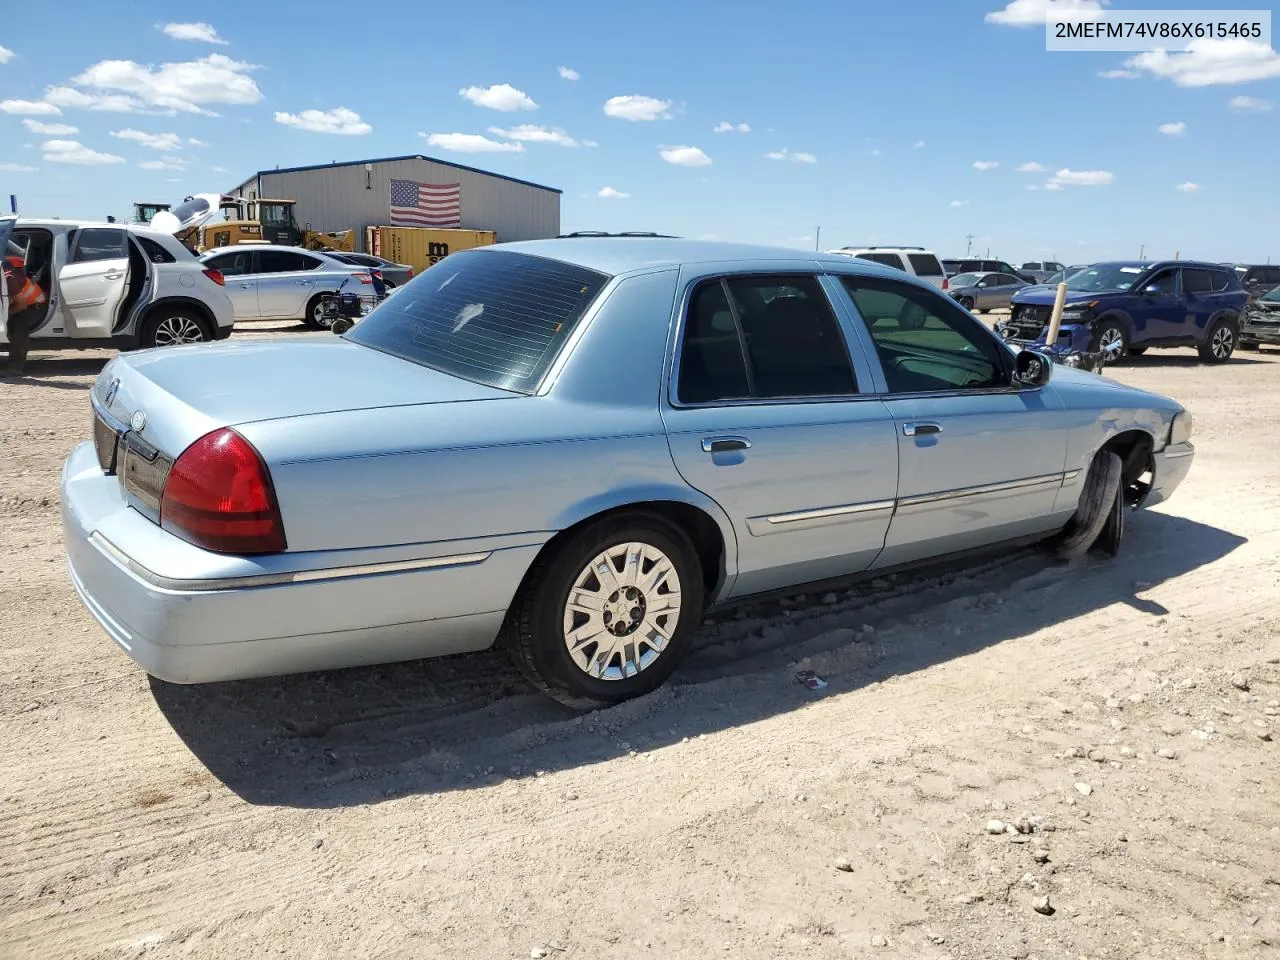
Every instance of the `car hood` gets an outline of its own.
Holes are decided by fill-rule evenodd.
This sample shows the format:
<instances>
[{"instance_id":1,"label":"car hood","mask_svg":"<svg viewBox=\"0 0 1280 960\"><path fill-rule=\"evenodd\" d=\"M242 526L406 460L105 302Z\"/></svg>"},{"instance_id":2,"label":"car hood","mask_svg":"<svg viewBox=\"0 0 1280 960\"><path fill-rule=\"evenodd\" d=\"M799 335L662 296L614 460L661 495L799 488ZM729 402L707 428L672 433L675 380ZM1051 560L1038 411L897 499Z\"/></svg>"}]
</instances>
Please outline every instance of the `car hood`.
<instances>
[{"instance_id":1,"label":"car hood","mask_svg":"<svg viewBox=\"0 0 1280 960\"><path fill-rule=\"evenodd\" d=\"M457 378L326 333L276 340L228 342L148 350L119 356L104 368L94 388L95 399L116 419L127 425L139 410L145 414L147 437L163 451L179 451L209 430L261 421L362 409L518 398L522 395Z\"/></svg>"},{"instance_id":2,"label":"car hood","mask_svg":"<svg viewBox=\"0 0 1280 960\"><path fill-rule=\"evenodd\" d=\"M1047 305L1052 306L1056 297L1056 286L1037 285L1023 288L1016 293L1013 298L1013 303L1036 305ZM1083 291L1068 291L1065 303L1069 304L1087 301L1104 300L1128 295L1123 292L1104 293Z\"/></svg>"}]
</instances>

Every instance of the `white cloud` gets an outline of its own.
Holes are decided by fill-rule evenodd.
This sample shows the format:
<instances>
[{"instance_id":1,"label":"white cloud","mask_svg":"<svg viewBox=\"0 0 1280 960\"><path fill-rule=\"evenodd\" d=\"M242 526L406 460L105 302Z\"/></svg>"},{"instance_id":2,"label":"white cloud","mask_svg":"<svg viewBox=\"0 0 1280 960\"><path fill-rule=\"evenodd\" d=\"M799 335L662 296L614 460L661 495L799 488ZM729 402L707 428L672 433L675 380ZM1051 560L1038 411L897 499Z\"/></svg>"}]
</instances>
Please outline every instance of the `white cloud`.
<instances>
[{"instance_id":1,"label":"white cloud","mask_svg":"<svg viewBox=\"0 0 1280 960\"><path fill-rule=\"evenodd\" d=\"M56 105L46 102L15 99L0 100L0 113L15 115L58 115L62 112Z\"/></svg>"},{"instance_id":2,"label":"white cloud","mask_svg":"<svg viewBox=\"0 0 1280 960\"><path fill-rule=\"evenodd\" d=\"M1125 68L1148 72L1159 78L1167 79L1182 87L1195 87L1236 84L1280 77L1280 55L1266 43L1242 39L1197 39L1189 42L1183 52L1170 53L1162 49L1143 52L1125 61Z\"/></svg>"},{"instance_id":3,"label":"white cloud","mask_svg":"<svg viewBox=\"0 0 1280 960\"><path fill-rule=\"evenodd\" d=\"M925 140L918 140L914 145L914 149L924 148L925 144Z\"/></svg>"},{"instance_id":4,"label":"white cloud","mask_svg":"<svg viewBox=\"0 0 1280 960\"><path fill-rule=\"evenodd\" d=\"M561 78L571 81L576 81L580 78L580 74L575 70L569 67L563 66L558 67L558 73Z\"/></svg>"},{"instance_id":5,"label":"white cloud","mask_svg":"<svg viewBox=\"0 0 1280 960\"><path fill-rule=\"evenodd\" d=\"M1017 168L1017 172L1022 173L1036 173L1045 172L1047 168L1038 162L1031 161L1020 164Z\"/></svg>"},{"instance_id":6,"label":"white cloud","mask_svg":"<svg viewBox=\"0 0 1280 960\"><path fill-rule=\"evenodd\" d=\"M535 110L539 106L522 91L508 84L496 84L489 87L470 86L459 90L459 95L473 104L502 112L513 112L521 110Z\"/></svg>"},{"instance_id":7,"label":"white cloud","mask_svg":"<svg viewBox=\"0 0 1280 960\"><path fill-rule=\"evenodd\" d=\"M751 129L749 125L745 123L734 124L727 121L722 121L713 128L713 133L737 133L744 134L749 133Z\"/></svg>"},{"instance_id":8,"label":"white cloud","mask_svg":"<svg viewBox=\"0 0 1280 960\"><path fill-rule=\"evenodd\" d=\"M1099 77L1107 79L1138 79L1141 75L1138 71L1123 69L1110 69L1098 73Z\"/></svg>"},{"instance_id":9,"label":"white cloud","mask_svg":"<svg viewBox=\"0 0 1280 960\"><path fill-rule=\"evenodd\" d=\"M1059 169L1050 179L1046 189L1059 189L1064 186L1100 186L1112 184L1115 175L1108 171L1073 171L1067 168Z\"/></svg>"},{"instance_id":10,"label":"white cloud","mask_svg":"<svg viewBox=\"0 0 1280 960\"><path fill-rule=\"evenodd\" d=\"M193 22L191 23L169 23L162 25L159 29L173 39L188 41L204 42L219 45L225 45L229 42L221 38L214 27L204 22Z\"/></svg>"},{"instance_id":11,"label":"white cloud","mask_svg":"<svg viewBox=\"0 0 1280 960\"><path fill-rule=\"evenodd\" d=\"M599 190L596 196L600 198L613 199L625 199L631 196L629 193L620 191L610 186L605 186Z\"/></svg>"},{"instance_id":12,"label":"white cloud","mask_svg":"<svg viewBox=\"0 0 1280 960\"><path fill-rule=\"evenodd\" d=\"M1159 125L1158 130L1160 133L1170 136L1180 136L1186 131L1186 123L1180 121L1166 123Z\"/></svg>"},{"instance_id":13,"label":"white cloud","mask_svg":"<svg viewBox=\"0 0 1280 960\"><path fill-rule=\"evenodd\" d=\"M671 164L689 167L700 167L709 165L713 162L701 149L695 146L682 146L660 147L660 155L662 159Z\"/></svg>"},{"instance_id":14,"label":"white cloud","mask_svg":"<svg viewBox=\"0 0 1280 960\"><path fill-rule=\"evenodd\" d=\"M983 171L996 168L1000 165L998 161L974 161L972 167L976 170Z\"/></svg>"},{"instance_id":15,"label":"white cloud","mask_svg":"<svg viewBox=\"0 0 1280 960\"><path fill-rule=\"evenodd\" d=\"M613 97L606 101L602 109L606 115L635 122L670 118L671 102L641 95L625 95Z\"/></svg>"},{"instance_id":16,"label":"white cloud","mask_svg":"<svg viewBox=\"0 0 1280 960\"><path fill-rule=\"evenodd\" d=\"M1043 26L1048 20L1080 21L1096 19L1101 14L1102 2L1098 0L1012 0L1001 10L987 13L984 18L987 22L1017 27Z\"/></svg>"},{"instance_id":17,"label":"white cloud","mask_svg":"<svg viewBox=\"0 0 1280 960\"><path fill-rule=\"evenodd\" d=\"M1027 184L1025 188L1030 191L1035 191L1040 189L1037 184L1031 183L1033 184Z\"/></svg>"},{"instance_id":18,"label":"white cloud","mask_svg":"<svg viewBox=\"0 0 1280 960\"><path fill-rule=\"evenodd\" d=\"M952 200L949 204L950 207L955 208L966 207L970 202L966 200Z\"/></svg>"},{"instance_id":19,"label":"white cloud","mask_svg":"<svg viewBox=\"0 0 1280 960\"><path fill-rule=\"evenodd\" d=\"M518 141L552 143L567 147L576 147L584 145L595 146L594 141L579 142L570 136L561 128L541 126L530 124L522 124L511 128L505 129L494 126L488 128L488 132L507 139Z\"/></svg>"},{"instance_id":20,"label":"white cloud","mask_svg":"<svg viewBox=\"0 0 1280 960\"><path fill-rule=\"evenodd\" d=\"M88 94L70 87L50 87L45 93L44 102L60 107L84 109L102 112L137 113L153 113L161 111L149 111L143 102L133 97L120 94Z\"/></svg>"},{"instance_id":21,"label":"white cloud","mask_svg":"<svg viewBox=\"0 0 1280 960\"><path fill-rule=\"evenodd\" d=\"M124 163L124 158L110 154L98 152L84 146L76 141L55 139L46 141L42 144L43 156L46 161L83 165L94 165Z\"/></svg>"},{"instance_id":22,"label":"white cloud","mask_svg":"<svg viewBox=\"0 0 1280 960\"><path fill-rule=\"evenodd\" d=\"M13 51L1 45L0 46L0 64L7 64L13 59L15 55Z\"/></svg>"},{"instance_id":23,"label":"white cloud","mask_svg":"<svg viewBox=\"0 0 1280 960\"><path fill-rule=\"evenodd\" d=\"M448 151L470 153L523 152L525 148L522 143L509 143L496 141L477 134L451 133L418 134L425 138L428 144Z\"/></svg>"},{"instance_id":24,"label":"white cloud","mask_svg":"<svg viewBox=\"0 0 1280 960\"><path fill-rule=\"evenodd\" d=\"M274 112L275 122L307 131L316 133L340 135L364 135L373 131L371 125L363 121L359 114L345 107L340 106L328 111L309 109L297 114L282 112Z\"/></svg>"},{"instance_id":25,"label":"white cloud","mask_svg":"<svg viewBox=\"0 0 1280 960\"><path fill-rule=\"evenodd\" d=\"M146 161L139 163L139 167L146 170L155 171L167 170L182 171L186 170L186 164L176 157L166 157L162 159Z\"/></svg>"},{"instance_id":26,"label":"white cloud","mask_svg":"<svg viewBox=\"0 0 1280 960\"><path fill-rule=\"evenodd\" d=\"M1199 190L1200 186L1193 182L1187 181L1176 186L1176 190L1186 193L1193 193Z\"/></svg>"},{"instance_id":27,"label":"white cloud","mask_svg":"<svg viewBox=\"0 0 1280 960\"><path fill-rule=\"evenodd\" d=\"M46 123L28 118L21 121L28 131L33 133L48 136L63 136L75 134L79 132L78 128L68 124L58 123Z\"/></svg>"},{"instance_id":28,"label":"white cloud","mask_svg":"<svg viewBox=\"0 0 1280 960\"><path fill-rule=\"evenodd\" d=\"M191 146L200 147L208 147L210 143L190 136L187 141Z\"/></svg>"},{"instance_id":29,"label":"white cloud","mask_svg":"<svg viewBox=\"0 0 1280 960\"><path fill-rule=\"evenodd\" d=\"M1266 111L1271 109L1271 103L1267 101L1252 97L1242 95L1233 98L1229 104L1232 109L1240 111Z\"/></svg>"},{"instance_id":30,"label":"white cloud","mask_svg":"<svg viewBox=\"0 0 1280 960\"><path fill-rule=\"evenodd\" d=\"M787 160L795 162L812 164L817 162L816 156L810 153L802 152L792 152L786 148L769 152L765 154L766 158L777 160Z\"/></svg>"},{"instance_id":31,"label":"white cloud","mask_svg":"<svg viewBox=\"0 0 1280 960\"><path fill-rule=\"evenodd\" d=\"M0 172L21 173L34 172L37 168L27 165L8 162L4 162L0 164Z\"/></svg>"},{"instance_id":32,"label":"white cloud","mask_svg":"<svg viewBox=\"0 0 1280 960\"><path fill-rule=\"evenodd\" d=\"M130 128L111 132L112 137L135 142L149 149L171 152L180 148L182 144L182 138L175 133L148 133Z\"/></svg>"},{"instance_id":33,"label":"white cloud","mask_svg":"<svg viewBox=\"0 0 1280 960\"><path fill-rule=\"evenodd\" d=\"M202 106L208 104L244 105L258 103L264 96L250 74L257 66L215 53L197 60L166 63L156 67L125 60L104 60L92 66L72 80L75 85L92 89L121 92L137 97L149 105L191 113L211 113Z\"/></svg>"}]
</instances>

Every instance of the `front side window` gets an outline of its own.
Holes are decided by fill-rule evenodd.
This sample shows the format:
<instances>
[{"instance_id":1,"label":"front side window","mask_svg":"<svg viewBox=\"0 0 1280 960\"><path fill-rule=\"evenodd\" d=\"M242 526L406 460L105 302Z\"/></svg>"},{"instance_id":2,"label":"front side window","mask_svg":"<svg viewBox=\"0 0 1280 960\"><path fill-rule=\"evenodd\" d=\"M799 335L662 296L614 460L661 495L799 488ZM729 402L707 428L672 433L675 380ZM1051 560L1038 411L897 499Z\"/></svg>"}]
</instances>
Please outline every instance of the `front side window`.
<instances>
[{"instance_id":1,"label":"front side window","mask_svg":"<svg viewBox=\"0 0 1280 960\"><path fill-rule=\"evenodd\" d=\"M1143 292L1162 295L1174 295L1177 291L1177 270L1169 269L1159 272L1147 280L1143 287Z\"/></svg>"},{"instance_id":2,"label":"front side window","mask_svg":"<svg viewBox=\"0 0 1280 960\"><path fill-rule=\"evenodd\" d=\"M552 364L581 319L608 281L608 276L582 267L536 256L501 251L461 251L425 272L363 319L345 337L351 341L457 377L503 389L531 394Z\"/></svg>"},{"instance_id":3,"label":"front side window","mask_svg":"<svg viewBox=\"0 0 1280 960\"><path fill-rule=\"evenodd\" d=\"M891 394L1005 387L1011 384L1003 349L981 325L950 300L923 288L870 277L841 277L842 282L870 331Z\"/></svg>"},{"instance_id":4,"label":"front side window","mask_svg":"<svg viewBox=\"0 0 1280 960\"><path fill-rule=\"evenodd\" d=\"M78 231L71 262L76 263L91 262L124 258L128 256L125 233L122 229L86 228Z\"/></svg>"},{"instance_id":5,"label":"front side window","mask_svg":"<svg viewBox=\"0 0 1280 960\"><path fill-rule=\"evenodd\" d=\"M857 387L846 344L828 300L814 277L747 276L702 282L691 298L683 334L676 394L681 403L705 403L736 399L775 399L856 394Z\"/></svg>"}]
</instances>

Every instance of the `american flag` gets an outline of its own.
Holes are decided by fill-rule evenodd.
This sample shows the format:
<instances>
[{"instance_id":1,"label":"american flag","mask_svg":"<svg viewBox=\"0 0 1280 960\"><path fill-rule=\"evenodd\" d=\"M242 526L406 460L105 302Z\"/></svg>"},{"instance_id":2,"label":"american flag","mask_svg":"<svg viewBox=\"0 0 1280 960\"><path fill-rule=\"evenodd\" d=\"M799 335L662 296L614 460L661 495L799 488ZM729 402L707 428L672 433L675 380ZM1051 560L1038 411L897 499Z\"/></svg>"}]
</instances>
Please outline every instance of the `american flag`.
<instances>
[{"instance_id":1,"label":"american flag","mask_svg":"<svg viewBox=\"0 0 1280 960\"><path fill-rule=\"evenodd\" d=\"M390 226L401 226L456 228L460 226L460 184L429 184L406 180L391 179L390 184Z\"/></svg>"}]
</instances>

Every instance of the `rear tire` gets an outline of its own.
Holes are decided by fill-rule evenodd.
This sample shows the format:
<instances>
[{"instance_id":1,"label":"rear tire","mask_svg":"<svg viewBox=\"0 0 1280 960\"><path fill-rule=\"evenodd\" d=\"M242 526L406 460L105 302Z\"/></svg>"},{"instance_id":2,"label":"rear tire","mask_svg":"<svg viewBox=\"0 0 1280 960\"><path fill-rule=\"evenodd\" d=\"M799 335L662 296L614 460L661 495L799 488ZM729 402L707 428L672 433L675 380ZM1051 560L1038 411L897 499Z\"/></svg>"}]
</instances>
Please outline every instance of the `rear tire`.
<instances>
[{"instance_id":1,"label":"rear tire","mask_svg":"<svg viewBox=\"0 0 1280 960\"><path fill-rule=\"evenodd\" d=\"M1220 318L1211 324L1206 334L1205 342L1198 349L1199 356L1204 362L1216 364L1227 362L1234 352L1239 336L1236 322L1225 318Z\"/></svg>"},{"instance_id":2,"label":"rear tire","mask_svg":"<svg viewBox=\"0 0 1280 960\"><path fill-rule=\"evenodd\" d=\"M1113 507L1121 493L1123 474L1123 462L1119 456L1109 451L1101 451L1091 463L1077 510L1062 531L1050 544L1057 556L1062 559L1075 559L1085 556L1099 538L1107 523Z\"/></svg>"},{"instance_id":3,"label":"rear tire","mask_svg":"<svg viewBox=\"0 0 1280 960\"><path fill-rule=\"evenodd\" d=\"M974 304L974 300L968 296L959 298L957 302L965 309L972 311Z\"/></svg>"},{"instance_id":4,"label":"rear tire","mask_svg":"<svg viewBox=\"0 0 1280 960\"><path fill-rule=\"evenodd\" d=\"M702 617L704 592L701 566L691 542L680 529L660 517L638 511L605 518L583 528L547 550L536 561L512 606L508 622L508 641L522 670L541 691L568 707L586 710L617 703L653 691L667 680L683 656Z\"/></svg>"},{"instance_id":5,"label":"rear tire","mask_svg":"<svg viewBox=\"0 0 1280 960\"><path fill-rule=\"evenodd\" d=\"M213 341L212 332L206 320L190 308L178 307L167 308L162 304L152 310L142 325L139 335L139 347L146 348L170 346Z\"/></svg>"},{"instance_id":6,"label":"rear tire","mask_svg":"<svg viewBox=\"0 0 1280 960\"><path fill-rule=\"evenodd\" d=\"M326 294L318 294L310 299L307 304L305 313L302 319L305 326L314 330L322 330L329 329L329 324L325 322L321 314L321 304Z\"/></svg>"}]
</instances>

